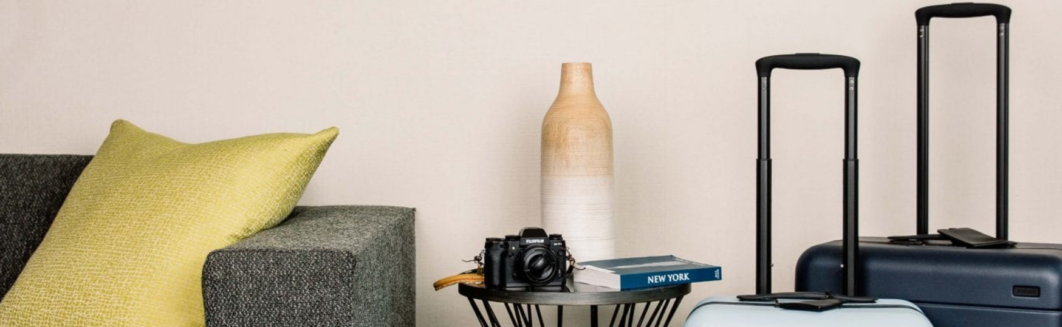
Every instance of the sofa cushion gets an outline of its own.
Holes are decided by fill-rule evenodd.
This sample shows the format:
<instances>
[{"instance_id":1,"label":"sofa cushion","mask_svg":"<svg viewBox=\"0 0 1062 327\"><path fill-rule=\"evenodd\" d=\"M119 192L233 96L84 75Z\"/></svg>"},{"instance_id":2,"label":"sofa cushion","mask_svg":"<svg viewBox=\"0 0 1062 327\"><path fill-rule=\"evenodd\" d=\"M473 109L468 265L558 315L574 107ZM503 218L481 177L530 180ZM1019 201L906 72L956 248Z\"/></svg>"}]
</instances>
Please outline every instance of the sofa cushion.
<instances>
[{"instance_id":1,"label":"sofa cushion","mask_svg":"<svg viewBox=\"0 0 1062 327\"><path fill-rule=\"evenodd\" d=\"M120 119L112 125L111 132L92 161L76 182L43 241L0 304L0 326L200 326L205 324L201 286L202 267L209 252L230 245L263 229L274 226L289 215L338 132L332 128L313 134L267 134L199 144L187 144L145 131Z\"/></svg>"},{"instance_id":2,"label":"sofa cushion","mask_svg":"<svg viewBox=\"0 0 1062 327\"><path fill-rule=\"evenodd\" d=\"M31 255L41 242L75 181L90 160L92 156L60 155L38 155L4 154L0 156L0 299L7 292Z\"/></svg>"}]
</instances>

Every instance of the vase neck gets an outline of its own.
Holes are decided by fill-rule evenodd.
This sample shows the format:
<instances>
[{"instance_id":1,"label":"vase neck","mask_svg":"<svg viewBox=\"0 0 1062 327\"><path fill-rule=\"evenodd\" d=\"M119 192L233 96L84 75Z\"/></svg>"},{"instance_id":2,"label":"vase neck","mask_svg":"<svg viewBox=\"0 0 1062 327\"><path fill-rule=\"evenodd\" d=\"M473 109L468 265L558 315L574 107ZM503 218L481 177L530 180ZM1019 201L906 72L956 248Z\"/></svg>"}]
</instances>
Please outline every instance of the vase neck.
<instances>
[{"instance_id":1,"label":"vase neck","mask_svg":"<svg viewBox=\"0 0 1062 327\"><path fill-rule=\"evenodd\" d=\"M575 95L595 95L591 63L563 63L560 87L558 96Z\"/></svg>"}]
</instances>

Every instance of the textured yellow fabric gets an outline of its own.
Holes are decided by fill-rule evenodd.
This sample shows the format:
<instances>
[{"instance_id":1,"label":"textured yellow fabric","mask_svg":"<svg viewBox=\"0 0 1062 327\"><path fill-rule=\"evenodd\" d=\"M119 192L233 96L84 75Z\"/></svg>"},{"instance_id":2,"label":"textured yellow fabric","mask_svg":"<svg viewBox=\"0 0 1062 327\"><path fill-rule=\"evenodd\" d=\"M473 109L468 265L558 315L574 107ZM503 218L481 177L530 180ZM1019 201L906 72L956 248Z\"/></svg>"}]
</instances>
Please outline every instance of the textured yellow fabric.
<instances>
[{"instance_id":1,"label":"textured yellow fabric","mask_svg":"<svg viewBox=\"0 0 1062 327\"><path fill-rule=\"evenodd\" d=\"M315 134L267 134L199 144L187 144L145 131L122 119L112 125L110 134L74 186L42 243L33 255L12 288L0 302L0 326L204 326L205 322L201 286L202 268L208 252L230 245L261 230L274 226L289 215L338 132L334 127Z\"/></svg>"}]
</instances>

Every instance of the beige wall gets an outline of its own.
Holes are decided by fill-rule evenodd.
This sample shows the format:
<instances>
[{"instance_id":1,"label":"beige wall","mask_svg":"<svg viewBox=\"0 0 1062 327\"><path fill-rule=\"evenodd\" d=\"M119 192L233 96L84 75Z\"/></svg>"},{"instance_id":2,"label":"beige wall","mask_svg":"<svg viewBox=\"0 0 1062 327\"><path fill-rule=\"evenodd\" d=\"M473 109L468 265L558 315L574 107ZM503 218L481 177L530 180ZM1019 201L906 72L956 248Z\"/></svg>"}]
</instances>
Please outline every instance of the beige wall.
<instances>
[{"instance_id":1,"label":"beige wall","mask_svg":"<svg viewBox=\"0 0 1062 327\"><path fill-rule=\"evenodd\" d=\"M753 292L755 113L754 59L778 53L819 52L851 55L863 60L860 96L861 224L865 235L913 234L915 174L915 8L943 1L656 1L106 1L0 1L0 153L93 153L105 136L110 122L119 117L180 140L194 142L276 131L312 132L335 124L342 132L303 199L304 204L381 204L417 207L417 307L420 326L468 325L474 317L454 289L432 292L432 280L470 267L459 260L478 253L484 237L511 233L539 222L539 131L541 120L556 93L562 61L592 61L599 95L611 115L615 130L616 214L620 255L673 254L725 267L725 281L696 285L680 311L680 319L700 297ZM993 231L994 46L991 18L961 21L938 19L933 24L932 109L933 228L964 226ZM794 260L806 246L839 237L842 136L841 74L837 71L798 73L778 71L773 81L777 290L791 288ZM1022 241L1062 242L1062 186L1059 101L1062 43L1062 1L1003 1L1014 9L1011 45L1011 236Z\"/></svg>"}]
</instances>

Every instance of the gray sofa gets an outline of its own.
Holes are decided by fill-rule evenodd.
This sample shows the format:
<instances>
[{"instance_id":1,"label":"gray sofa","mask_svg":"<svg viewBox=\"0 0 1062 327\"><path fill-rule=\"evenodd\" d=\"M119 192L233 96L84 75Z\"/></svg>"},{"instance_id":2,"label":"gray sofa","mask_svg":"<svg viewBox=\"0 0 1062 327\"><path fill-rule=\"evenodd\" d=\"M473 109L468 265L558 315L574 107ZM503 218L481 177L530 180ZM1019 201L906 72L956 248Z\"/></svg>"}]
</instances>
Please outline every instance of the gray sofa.
<instances>
[{"instance_id":1,"label":"gray sofa","mask_svg":"<svg viewBox=\"0 0 1062 327\"><path fill-rule=\"evenodd\" d=\"M363 206L297 207L282 224L210 254L203 270L203 292L208 326L415 326L414 208ZM0 297L7 293L32 253L40 243L73 184L92 156L0 154Z\"/></svg>"}]
</instances>

